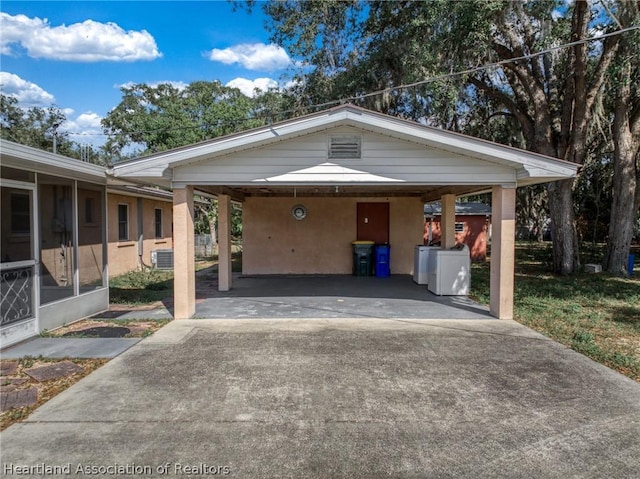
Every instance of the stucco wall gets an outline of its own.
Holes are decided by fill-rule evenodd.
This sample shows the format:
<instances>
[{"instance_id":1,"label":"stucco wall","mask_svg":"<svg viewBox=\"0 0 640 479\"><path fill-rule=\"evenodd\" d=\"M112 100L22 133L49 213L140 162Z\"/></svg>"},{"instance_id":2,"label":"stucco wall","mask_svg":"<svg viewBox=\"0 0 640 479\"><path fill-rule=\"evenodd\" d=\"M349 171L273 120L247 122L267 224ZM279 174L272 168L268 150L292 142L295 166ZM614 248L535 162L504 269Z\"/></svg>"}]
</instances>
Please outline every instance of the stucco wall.
<instances>
[{"instance_id":1,"label":"stucco wall","mask_svg":"<svg viewBox=\"0 0 640 479\"><path fill-rule=\"evenodd\" d=\"M390 240L391 250L390 265L392 274L412 274L414 245L422 243L423 225L423 203L417 198L249 198L243 203L243 274L352 274L352 241L356 239L356 206L358 202L388 202L390 206ZM290 213L295 204L303 204L307 209L307 217L300 221L295 220Z\"/></svg>"},{"instance_id":2,"label":"stucco wall","mask_svg":"<svg viewBox=\"0 0 640 479\"><path fill-rule=\"evenodd\" d=\"M138 197L121 195L109 192L108 197L108 261L110 278L139 268L138 247ZM172 204L168 202L143 198L142 202L143 234L143 254L142 258L145 264L151 265L151 251L158 249L169 249L173 247L172 234ZM129 204L129 241L118 241L118 204ZM163 208L163 238L155 238L155 208Z\"/></svg>"}]
</instances>

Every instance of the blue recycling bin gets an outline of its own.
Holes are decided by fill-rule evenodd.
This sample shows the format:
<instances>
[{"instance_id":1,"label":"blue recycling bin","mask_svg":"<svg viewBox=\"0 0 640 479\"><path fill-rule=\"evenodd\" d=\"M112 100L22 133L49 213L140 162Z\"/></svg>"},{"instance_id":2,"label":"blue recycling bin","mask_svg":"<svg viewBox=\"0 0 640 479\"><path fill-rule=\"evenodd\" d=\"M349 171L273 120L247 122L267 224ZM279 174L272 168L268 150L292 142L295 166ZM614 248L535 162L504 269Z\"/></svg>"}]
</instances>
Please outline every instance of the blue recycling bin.
<instances>
[{"instance_id":1,"label":"blue recycling bin","mask_svg":"<svg viewBox=\"0 0 640 479\"><path fill-rule=\"evenodd\" d=\"M385 244L386 245L375 245L375 273L376 277L390 277L390 263L389 259L390 255L390 246Z\"/></svg>"}]
</instances>

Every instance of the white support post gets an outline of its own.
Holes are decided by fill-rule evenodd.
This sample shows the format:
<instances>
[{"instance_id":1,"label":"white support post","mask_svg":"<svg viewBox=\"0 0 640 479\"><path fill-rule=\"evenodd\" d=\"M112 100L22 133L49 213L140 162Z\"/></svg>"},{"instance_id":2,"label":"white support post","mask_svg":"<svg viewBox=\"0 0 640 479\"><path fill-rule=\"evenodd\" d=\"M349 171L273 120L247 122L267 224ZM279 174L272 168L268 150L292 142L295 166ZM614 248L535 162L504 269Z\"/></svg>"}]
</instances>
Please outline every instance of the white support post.
<instances>
[{"instance_id":1,"label":"white support post","mask_svg":"<svg viewBox=\"0 0 640 479\"><path fill-rule=\"evenodd\" d=\"M218 267L218 287L219 291L229 291L232 286L232 268L231 245L231 201L230 196L220 194L218 197L218 233L219 237L218 246L219 250L218 255L219 262Z\"/></svg>"},{"instance_id":2,"label":"white support post","mask_svg":"<svg viewBox=\"0 0 640 479\"><path fill-rule=\"evenodd\" d=\"M446 194L441 197L441 247L444 249L452 248L455 244L455 194Z\"/></svg>"}]
</instances>

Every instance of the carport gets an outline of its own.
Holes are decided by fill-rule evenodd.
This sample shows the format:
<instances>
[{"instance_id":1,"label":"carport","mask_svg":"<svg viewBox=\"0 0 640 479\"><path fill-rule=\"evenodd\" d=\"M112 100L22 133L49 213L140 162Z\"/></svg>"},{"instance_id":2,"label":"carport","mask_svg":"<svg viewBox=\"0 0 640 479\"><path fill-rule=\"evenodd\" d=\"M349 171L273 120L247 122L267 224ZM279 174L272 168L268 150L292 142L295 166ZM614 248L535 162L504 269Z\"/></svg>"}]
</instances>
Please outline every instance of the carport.
<instances>
[{"instance_id":1,"label":"carport","mask_svg":"<svg viewBox=\"0 0 640 479\"><path fill-rule=\"evenodd\" d=\"M219 203L219 256L218 289L225 292L232 288L230 226L231 201L243 203L243 273L249 275L335 275L351 273L351 240L368 239L391 245L391 274L413 274L413 246L422 243L424 203L440 199L442 206L442 248L453 247L455 240L455 197L491 191L493 225L492 234L490 311L493 316L511 320L513 313L515 207L516 187L558 180L575 176L579 165L377 113L351 105L344 105L322 112L117 164L110 171L116 177L172 189L174 194L173 212L175 288L174 314L177 319L193 317L195 311L194 228L193 193L199 191L217 195Z\"/></svg>"}]
</instances>

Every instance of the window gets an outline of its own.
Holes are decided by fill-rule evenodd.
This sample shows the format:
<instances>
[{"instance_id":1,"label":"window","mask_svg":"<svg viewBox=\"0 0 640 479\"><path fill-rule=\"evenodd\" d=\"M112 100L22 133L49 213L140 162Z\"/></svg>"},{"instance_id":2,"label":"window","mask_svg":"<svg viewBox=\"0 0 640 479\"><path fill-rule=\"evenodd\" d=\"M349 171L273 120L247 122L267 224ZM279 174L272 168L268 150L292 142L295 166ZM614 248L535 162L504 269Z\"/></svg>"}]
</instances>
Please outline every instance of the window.
<instances>
[{"instance_id":1,"label":"window","mask_svg":"<svg viewBox=\"0 0 640 479\"><path fill-rule=\"evenodd\" d=\"M156 208L155 211L155 238L162 238L164 237L163 232L162 209L160 208Z\"/></svg>"},{"instance_id":2,"label":"window","mask_svg":"<svg viewBox=\"0 0 640 479\"><path fill-rule=\"evenodd\" d=\"M455 225L455 233L463 233L465 228L465 223L463 222L456 222Z\"/></svg>"},{"instance_id":3,"label":"window","mask_svg":"<svg viewBox=\"0 0 640 479\"><path fill-rule=\"evenodd\" d=\"M94 205L94 198L88 197L86 198L85 199L85 223L90 224L96 223L95 222Z\"/></svg>"},{"instance_id":4,"label":"window","mask_svg":"<svg viewBox=\"0 0 640 479\"><path fill-rule=\"evenodd\" d=\"M30 234L31 229L30 198L29 193L11 193L11 232L13 235L26 236Z\"/></svg>"},{"instance_id":5,"label":"window","mask_svg":"<svg viewBox=\"0 0 640 479\"><path fill-rule=\"evenodd\" d=\"M78 254L77 261L79 292L82 294L105 286L105 257L103 247L103 235L105 230L104 201L104 187L88 183L78 182L77 189L77 215L81 224L78 230Z\"/></svg>"},{"instance_id":6,"label":"window","mask_svg":"<svg viewBox=\"0 0 640 479\"><path fill-rule=\"evenodd\" d=\"M121 241L125 241L129 239L129 204L118 204L118 239Z\"/></svg>"}]
</instances>

